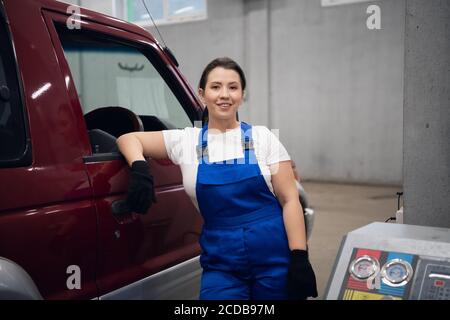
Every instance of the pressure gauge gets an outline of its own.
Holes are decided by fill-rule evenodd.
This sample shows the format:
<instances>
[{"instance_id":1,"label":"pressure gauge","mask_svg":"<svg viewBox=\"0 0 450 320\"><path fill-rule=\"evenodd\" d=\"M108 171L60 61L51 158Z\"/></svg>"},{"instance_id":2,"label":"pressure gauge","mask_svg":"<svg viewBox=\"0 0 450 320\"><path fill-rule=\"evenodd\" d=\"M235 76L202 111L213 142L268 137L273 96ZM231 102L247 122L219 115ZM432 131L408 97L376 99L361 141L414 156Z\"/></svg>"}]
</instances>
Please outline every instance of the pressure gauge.
<instances>
[{"instance_id":1,"label":"pressure gauge","mask_svg":"<svg viewBox=\"0 0 450 320\"><path fill-rule=\"evenodd\" d=\"M380 271L380 266L378 260L374 258L367 255L364 255L357 258L351 262L349 269L350 274L357 280L365 280L372 276L374 276Z\"/></svg>"},{"instance_id":2,"label":"pressure gauge","mask_svg":"<svg viewBox=\"0 0 450 320\"><path fill-rule=\"evenodd\" d=\"M385 264L382 268L381 272L382 282L392 287L397 287L406 285L411 279L413 274L413 269L409 262L401 259L392 259Z\"/></svg>"}]
</instances>

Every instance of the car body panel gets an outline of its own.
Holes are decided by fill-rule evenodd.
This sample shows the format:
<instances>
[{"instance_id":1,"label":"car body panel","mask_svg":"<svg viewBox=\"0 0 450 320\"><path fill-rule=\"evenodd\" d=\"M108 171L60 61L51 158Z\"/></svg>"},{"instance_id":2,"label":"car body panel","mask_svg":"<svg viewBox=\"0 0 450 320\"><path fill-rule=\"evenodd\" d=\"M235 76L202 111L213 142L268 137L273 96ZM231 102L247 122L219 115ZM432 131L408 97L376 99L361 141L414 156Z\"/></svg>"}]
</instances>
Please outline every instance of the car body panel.
<instances>
[{"instance_id":1,"label":"car body panel","mask_svg":"<svg viewBox=\"0 0 450 320\"><path fill-rule=\"evenodd\" d=\"M130 169L120 154L97 157L93 155L78 94L54 24L66 22L69 17L68 4L47 0L2 0L15 52L32 149L32 164L25 166L0 168L0 258L11 261L27 273L44 299L91 299L106 297L112 292L126 293L126 288L135 288L134 283L146 283L146 294L127 296L135 298L158 298L158 284L167 285L172 270L180 276L180 269L187 272L191 289L198 287L199 271L198 256L200 252L198 241L202 220L198 212L184 191L179 167L168 161L148 159L155 181L157 201L145 216L131 213L118 216L113 214L111 206L116 201L123 201L126 197ZM164 77L170 77L185 98L183 106L193 121L199 118L202 107L194 92L173 62L149 33L138 26L82 8L79 13L82 28L125 43L155 52L163 68ZM179 276L172 276L175 284Z\"/></svg>"}]
</instances>

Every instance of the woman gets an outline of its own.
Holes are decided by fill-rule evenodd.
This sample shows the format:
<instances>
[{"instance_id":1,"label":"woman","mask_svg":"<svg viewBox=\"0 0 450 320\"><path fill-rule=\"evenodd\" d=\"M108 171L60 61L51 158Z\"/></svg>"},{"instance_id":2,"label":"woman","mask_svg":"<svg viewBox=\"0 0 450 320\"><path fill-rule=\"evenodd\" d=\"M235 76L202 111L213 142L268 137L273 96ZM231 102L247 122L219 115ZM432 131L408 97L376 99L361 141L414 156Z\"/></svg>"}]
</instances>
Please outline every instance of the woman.
<instances>
[{"instance_id":1,"label":"woman","mask_svg":"<svg viewBox=\"0 0 450 320\"><path fill-rule=\"evenodd\" d=\"M165 130L161 132L130 133L122 136L117 141L120 150L131 167L131 177L127 202L134 211L145 213L154 199L152 192L152 179L143 155L158 159L169 158L181 167L183 182L186 191L203 216L204 222L200 243L203 251L200 260L203 270L201 285L200 299L305 299L310 296L317 297L315 274L308 260L305 231L302 211L289 156L279 141L266 127L258 126L253 127L237 120L237 112L243 100L246 84L244 73L238 64L229 58L218 58L209 63L204 70L199 83L198 93L206 108L208 119L203 128L186 128L182 130Z\"/></svg>"}]
</instances>

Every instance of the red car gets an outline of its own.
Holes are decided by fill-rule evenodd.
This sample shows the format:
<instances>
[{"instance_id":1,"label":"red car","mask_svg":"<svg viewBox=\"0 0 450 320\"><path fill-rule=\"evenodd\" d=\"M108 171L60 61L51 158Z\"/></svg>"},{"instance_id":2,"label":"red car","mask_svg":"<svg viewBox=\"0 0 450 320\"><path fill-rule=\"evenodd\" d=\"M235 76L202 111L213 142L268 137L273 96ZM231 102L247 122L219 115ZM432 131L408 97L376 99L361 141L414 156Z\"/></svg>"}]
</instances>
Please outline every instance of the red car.
<instances>
[{"instance_id":1,"label":"red car","mask_svg":"<svg viewBox=\"0 0 450 320\"><path fill-rule=\"evenodd\" d=\"M145 30L132 24L98 13L50 0L0 0L0 298L39 299L142 299L197 298L201 270L198 260L200 249L198 242L202 219L184 191L180 169L169 161L149 161L155 180L157 200L146 215L123 211L121 205L126 197L129 170L114 141L121 134L133 131L148 131L191 126L200 119L201 105L192 89L178 70L175 59Z\"/></svg>"}]
</instances>

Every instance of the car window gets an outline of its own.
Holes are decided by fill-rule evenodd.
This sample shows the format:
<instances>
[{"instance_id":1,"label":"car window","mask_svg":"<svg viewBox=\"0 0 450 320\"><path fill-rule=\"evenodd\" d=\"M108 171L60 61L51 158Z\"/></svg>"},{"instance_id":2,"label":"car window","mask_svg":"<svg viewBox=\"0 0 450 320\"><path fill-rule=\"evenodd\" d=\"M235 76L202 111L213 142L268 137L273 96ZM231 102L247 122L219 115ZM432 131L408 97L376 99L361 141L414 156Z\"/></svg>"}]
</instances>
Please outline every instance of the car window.
<instances>
[{"instance_id":1,"label":"car window","mask_svg":"<svg viewBox=\"0 0 450 320\"><path fill-rule=\"evenodd\" d=\"M184 109L179 99L169 85L170 81L163 78L157 68L158 57L145 54L138 48L109 39L103 38L97 33L74 31L61 26L56 26L62 45L77 91L92 143L92 135L102 135L101 140L108 139L104 132L115 137L130 131L154 131L192 126L192 121ZM112 151L102 143L98 146L93 146L93 152L107 152ZM133 113L139 116L139 124L129 119Z\"/></svg>"},{"instance_id":2,"label":"car window","mask_svg":"<svg viewBox=\"0 0 450 320\"><path fill-rule=\"evenodd\" d=\"M21 102L20 93L15 58L13 52L7 27L5 22L1 18L0 23L0 166L9 166L24 165L23 159L26 151L27 143L25 127L23 106Z\"/></svg>"}]
</instances>

